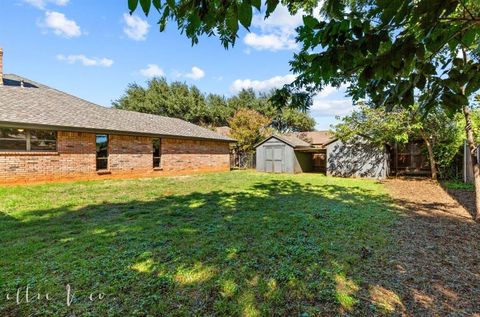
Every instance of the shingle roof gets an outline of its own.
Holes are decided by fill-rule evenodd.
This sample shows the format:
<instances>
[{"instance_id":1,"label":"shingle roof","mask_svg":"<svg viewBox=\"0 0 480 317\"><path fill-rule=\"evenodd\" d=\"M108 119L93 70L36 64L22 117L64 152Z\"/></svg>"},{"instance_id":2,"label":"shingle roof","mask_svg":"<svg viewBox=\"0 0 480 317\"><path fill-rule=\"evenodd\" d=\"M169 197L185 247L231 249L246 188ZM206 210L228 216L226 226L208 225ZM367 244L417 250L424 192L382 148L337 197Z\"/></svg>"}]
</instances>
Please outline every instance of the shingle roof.
<instances>
[{"instance_id":1,"label":"shingle roof","mask_svg":"<svg viewBox=\"0 0 480 317\"><path fill-rule=\"evenodd\" d=\"M310 144L296 137L291 135L290 136L284 135L280 135L276 134L267 138L261 142L255 145L255 147L257 147L262 144L266 142L268 140L272 138L276 138L286 143L294 148L299 148L310 147Z\"/></svg>"},{"instance_id":2,"label":"shingle roof","mask_svg":"<svg viewBox=\"0 0 480 317\"><path fill-rule=\"evenodd\" d=\"M0 124L17 124L45 126L76 130L85 130L152 135L199 139L208 139L232 142L232 139L180 119L103 107L33 81L13 74L4 74L4 86L0 85Z\"/></svg>"},{"instance_id":3,"label":"shingle roof","mask_svg":"<svg viewBox=\"0 0 480 317\"><path fill-rule=\"evenodd\" d=\"M310 147L310 144L299 138L295 136L291 135L276 135L274 136L293 146L294 147Z\"/></svg>"},{"instance_id":4,"label":"shingle roof","mask_svg":"<svg viewBox=\"0 0 480 317\"><path fill-rule=\"evenodd\" d=\"M295 132L291 134L295 136L310 143L312 145L324 145L337 138L329 131L310 131L308 132Z\"/></svg>"},{"instance_id":5,"label":"shingle roof","mask_svg":"<svg viewBox=\"0 0 480 317\"><path fill-rule=\"evenodd\" d=\"M231 128L227 126L223 126L219 127L216 127L214 130L215 132L224 136L225 136L229 137L231 134Z\"/></svg>"}]
</instances>

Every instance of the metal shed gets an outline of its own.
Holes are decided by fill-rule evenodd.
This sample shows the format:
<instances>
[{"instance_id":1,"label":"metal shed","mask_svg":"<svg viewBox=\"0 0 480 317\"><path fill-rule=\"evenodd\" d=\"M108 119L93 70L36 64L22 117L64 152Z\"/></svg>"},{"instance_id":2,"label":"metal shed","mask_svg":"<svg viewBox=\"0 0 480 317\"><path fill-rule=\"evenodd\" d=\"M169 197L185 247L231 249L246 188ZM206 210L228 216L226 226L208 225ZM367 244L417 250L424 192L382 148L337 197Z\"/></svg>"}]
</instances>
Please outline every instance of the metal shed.
<instances>
[{"instance_id":1,"label":"metal shed","mask_svg":"<svg viewBox=\"0 0 480 317\"><path fill-rule=\"evenodd\" d=\"M310 144L294 136L285 136L273 135L256 145L256 170L262 172L285 173L297 173L311 171L313 168L312 154L301 151L306 150L311 148Z\"/></svg>"}]
</instances>

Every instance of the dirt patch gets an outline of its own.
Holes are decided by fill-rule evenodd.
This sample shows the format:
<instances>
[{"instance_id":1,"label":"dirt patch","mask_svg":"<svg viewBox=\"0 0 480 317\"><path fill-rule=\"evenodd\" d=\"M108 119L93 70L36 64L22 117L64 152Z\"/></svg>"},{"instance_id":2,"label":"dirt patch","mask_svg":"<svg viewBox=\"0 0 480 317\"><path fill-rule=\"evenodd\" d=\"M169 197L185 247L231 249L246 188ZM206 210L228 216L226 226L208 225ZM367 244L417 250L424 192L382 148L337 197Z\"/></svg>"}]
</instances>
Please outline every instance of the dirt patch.
<instances>
[{"instance_id":1,"label":"dirt patch","mask_svg":"<svg viewBox=\"0 0 480 317\"><path fill-rule=\"evenodd\" d=\"M449 193L452 198L453 198L469 212L472 217L476 214L475 208L475 196L474 191L466 189L450 189L446 188L445 190Z\"/></svg>"},{"instance_id":2,"label":"dirt patch","mask_svg":"<svg viewBox=\"0 0 480 317\"><path fill-rule=\"evenodd\" d=\"M388 180L385 184L390 194L400 208L402 217L392 230L395 242L392 246L392 255L380 261L380 267L374 268L366 279L370 289L368 295L371 300L377 302L386 301L391 308L386 310L398 315L417 316L480 316L480 225L473 221L470 213L444 190L438 183L426 180ZM374 298L380 294L392 294L380 299ZM393 304L387 302L394 299Z\"/></svg>"}]
</instances>

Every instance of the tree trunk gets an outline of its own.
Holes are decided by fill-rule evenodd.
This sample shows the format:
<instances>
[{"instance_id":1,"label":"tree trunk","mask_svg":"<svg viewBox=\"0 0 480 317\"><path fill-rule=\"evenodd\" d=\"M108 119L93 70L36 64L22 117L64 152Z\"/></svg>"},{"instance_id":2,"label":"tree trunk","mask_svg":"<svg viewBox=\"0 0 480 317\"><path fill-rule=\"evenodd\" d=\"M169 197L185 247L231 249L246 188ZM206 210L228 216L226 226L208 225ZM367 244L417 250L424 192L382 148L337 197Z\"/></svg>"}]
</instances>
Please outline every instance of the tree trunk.
<instances>
[{"instance_id":1,"label":"tree trunk","mask_svg":"<svg viewBox=\"0 0 480 317\"><path fill-rule=\"evenodd\" d=\"M477 151L477 147L475 143L473 132L471 117L470 110L468 106L464 106L463 109L466 124L465 128L466 134L466 139L469 151L471 155L471 160L473 167L473 172L475 192L475 201L476 211L475 220L480 222L480 167L478 162Z\"/></svg>"},{"instance_id":2,"label":"tree trunk","mask_svg":"<svg viewBox=\"0 0 480 317\"><path fill-rule=\"evenodd\" d=\"M424 131L420 131L420 133L426 145L428 151L429 161L430 159L431 176L432 180L436 180L437 178L437 171L436 162L433 153L433 148L429 138L425 135Z\"/></svg>"}]
</instances>

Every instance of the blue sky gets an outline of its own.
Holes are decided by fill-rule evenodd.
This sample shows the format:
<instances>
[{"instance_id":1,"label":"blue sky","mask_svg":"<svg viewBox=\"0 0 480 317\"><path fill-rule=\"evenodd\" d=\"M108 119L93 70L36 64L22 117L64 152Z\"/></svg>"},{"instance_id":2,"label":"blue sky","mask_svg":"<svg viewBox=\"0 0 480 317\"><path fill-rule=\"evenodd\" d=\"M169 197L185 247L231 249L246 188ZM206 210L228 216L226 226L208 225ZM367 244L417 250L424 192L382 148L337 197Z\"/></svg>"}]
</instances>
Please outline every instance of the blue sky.
<instances>
[{"instance_id":1,"label":"blue sky","mask_svg":"<svg viewBox=\"0 0 480 317\"><path fill-rule=\"evenodd\" d=\"M294 77L290 71L288 62L298 48L294 40L294 28L301 23L301 15L291 16L282 6L267 21L258 13L254 15L251 33L241 32L235 47L228 50L224 49L217 38L202 38L199 44L192 47L189 39L179 33L175 24L168 24L166 32L160 33L157 26L158 15L152 14L147 18L139 11L133 16L128 15L127 0L2 0L0 6L0 45L4 50L4 72L18 74L51 86L104 106L110 106L111 102L122 95L128 83L135 82L143 84L152 76L165 76L169 81L178 80L197 85L202 91L230 96L242 88L253 88L258 91L266 91L292 81ZM311 113L317 121L317 129L328 129L336 115L344 115L351 111L351 103L342 92L328 87L315 98Z\"/></svg>"}]
</instances>

